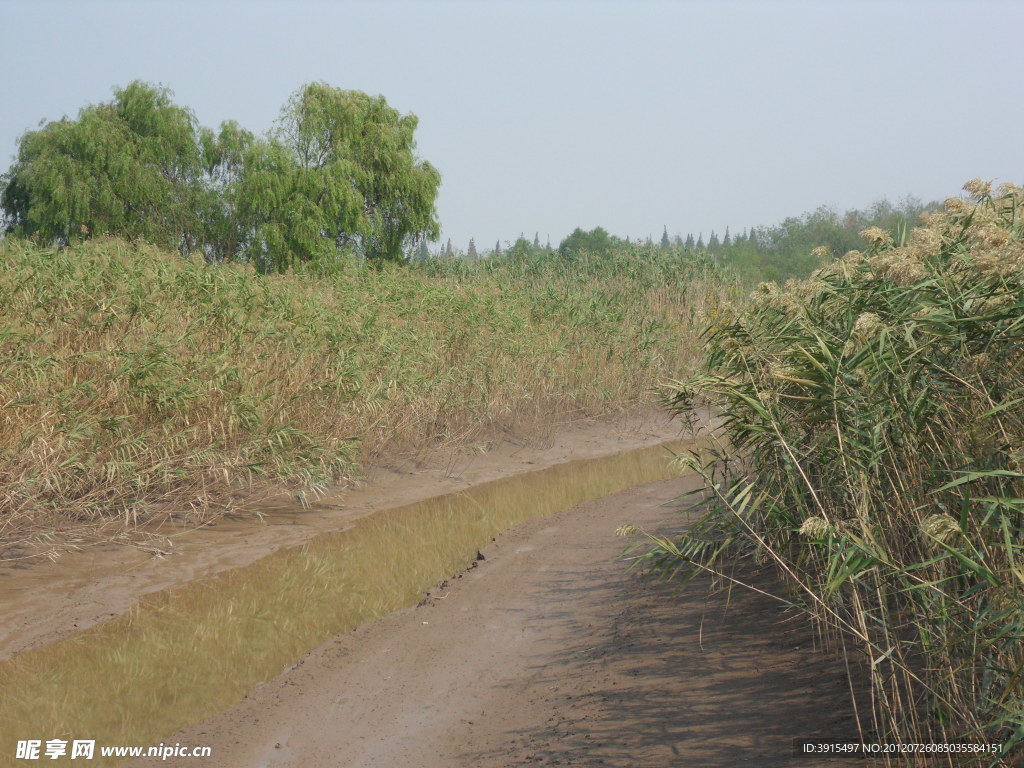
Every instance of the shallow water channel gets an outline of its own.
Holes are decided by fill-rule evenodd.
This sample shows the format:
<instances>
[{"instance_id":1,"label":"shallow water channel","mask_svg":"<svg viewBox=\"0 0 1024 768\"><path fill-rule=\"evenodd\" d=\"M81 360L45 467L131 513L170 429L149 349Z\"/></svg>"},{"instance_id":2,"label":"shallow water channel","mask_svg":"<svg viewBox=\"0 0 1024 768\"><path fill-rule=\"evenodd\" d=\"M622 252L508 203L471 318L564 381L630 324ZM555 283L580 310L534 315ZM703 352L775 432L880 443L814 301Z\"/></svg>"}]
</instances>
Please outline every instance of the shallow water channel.
<instances>
[{"instance_id":1,"label":"shallow water channel","mask_svg":"<svg viewBox=\"0 0 1024 768\"><path fill-rule=\"evenodd\" d=\"M677 476L682 470L671 462L673 455L708 450L707 440L673 442L601 458L569 462L475 486L465 490L374 513L341 532L321 534L304 544L275 552L249 565L142 598L130 612L59 642L26 652L0 664L0 765L15 764L15 742L20 739L95 739L98 745L151 745L236 703L258 684L272 678L328 638L399 609L415 605L427 589L471 565L482 546L511 526L635 486Z\"/></svg>"}]
</instances>

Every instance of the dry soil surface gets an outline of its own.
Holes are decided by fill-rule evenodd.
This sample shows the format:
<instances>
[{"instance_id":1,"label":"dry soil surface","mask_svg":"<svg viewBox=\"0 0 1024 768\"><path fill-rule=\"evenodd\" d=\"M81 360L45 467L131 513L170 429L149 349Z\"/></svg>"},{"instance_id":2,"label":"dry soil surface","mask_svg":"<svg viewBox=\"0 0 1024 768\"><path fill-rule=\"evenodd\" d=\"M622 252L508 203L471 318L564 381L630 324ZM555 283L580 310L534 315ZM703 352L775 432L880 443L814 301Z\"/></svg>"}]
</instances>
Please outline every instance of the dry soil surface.
<instances>
[{"instance_id":1,"label":"dry soil surface","mask_svg":"<svg viewBox=\"0 0 1024 768\"><path fill-rule=\"evenodd\" d=\"M743 590L708 598L704 583L695 583L679 595L669 583L641 578L617 557L626 542L613 534L621 523L632 522L663 533L683 527L682 505L663 503L697 485L693 477L641 486L513 529L492 542L474 568L436 587L420 605L330 640L277 678L257 688L238 706L175 736L165 743L212 746L212 759L138 762L133 765L230 766L361 766L434 768L549 765L659 767L866 765L862 762L797 758L790 753L793 737L852 734L853 720L842 662L816 648L806 624L766 596ZM772 574L748 573L761 587L774 587Z\"/></svg>"}]
</instances>

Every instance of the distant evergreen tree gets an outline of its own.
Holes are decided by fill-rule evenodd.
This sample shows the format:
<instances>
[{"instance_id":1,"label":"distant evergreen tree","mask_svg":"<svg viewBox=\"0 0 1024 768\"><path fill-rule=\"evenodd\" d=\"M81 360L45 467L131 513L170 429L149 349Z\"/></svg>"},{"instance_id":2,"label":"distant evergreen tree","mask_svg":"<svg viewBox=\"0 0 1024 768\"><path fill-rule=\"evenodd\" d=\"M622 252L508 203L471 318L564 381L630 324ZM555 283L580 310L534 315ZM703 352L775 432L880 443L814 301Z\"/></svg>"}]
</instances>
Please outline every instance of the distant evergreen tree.
<instances>
[{"instance_id":1,"label":"distant evergreen tree","mask_svg":"<svg viewBox=\"0 0 1024 768\"><path fill-rule=\"evenodd\" d=\"M696 247L696 244L694 239L692 233L688 233L687 237L684 244L686 248L692 249Z\"/></svg>"},{"instance_id":2,"label":"distant evergreen tree","mask_svg":"<svg viewBox=\"0 0 1024 768\"><path fill-rule=\"evenodd\" d=\"M551 242L550 239L550 235L547 235L547 239L546 246L545 246L548 251L552 250Z\"/></svg>"},{"instance_id":3,"label":"distant evergreen tree","mask_svg":"<svg viewBox=\"0 0 1024 768\"><path fill-rule=\"evenodd\" d=\"M670 248L670 240L667 231L667 225L665 225L663 229L663 233L660 244L661 248L666 249Z\"/></svg>"},{"instance_id":4,"label":"distant evergreen tree","mask_svg":"<svg viewBox=\"0 0 1024 768\"><path fill-rule=\"evenodd\" d=\"M708 243L708 248L717 248L720 244L718 237L715 231L713 230L710 236Z\"/></svg>"},{"instance_id":5,"label":"distant evergreen tree","mask_svg":"<svg viewBox=\"0 0 1024 768\"><path fill-rule=\"evenodd\" d=\"M445 250L446 256L451 259L454 255L452 243L450 237L447 241L447 244Z\"/></svg>"},{"instance_id":6,"label":"distant evergreen tree","mask_svg":"<svg viewBox=\"0 0 1024 768\"><path fill-rule=\"evenodd\" d=\"M416 259L420 261L425 261L429 259L429 252L427 246L426 238L421 238L418 247L416 254Z\"/></svg>"},{"instance_id":7,"label":"distant evergreen tree","mask_svg":"<svg viewBox=\"0 0 1024 768\"><path fill-rule=\"evenodd\" d=\"M730 234L729 227L727 226L724 237L722 241L722 245L726 247L730 246L732 244L732 240Z\"/></svg>"},{"instance_id":8,"label":"distant evergreen tree","mask_svg":"<svg viewBox=\"0 0 1024 768\"><path fill-rule=\"evenodd\" d=\"M467 259L478 259L478 253L476 248L475 243L472 237L469 242L467 254Z\"/></svg>"},{"instance_id":9,"label":"distant evergreen tree","mask_svg":"<svg viewBox=\"0 0 1024 768\"><path fill-rule=\"evenodd\" d=\"M704 244L702 232L699 235L695 248L703 250L705 248L705 244Z\"/></svg>"},{"instance_id":10,"label":"distant evergreen tree","mask_svg":"<svg viewBox=\"0 0 1024 768\"><path fill-rule=\"evenodd\" d=\"M494 255L497 256L501 256L502 254L500 243L500 239L499 241L496 241L496 245L494 251Z\"/></svg>"},{"instance_id":11,"label":"distant evergreen tree","mask_svg":"<svg viewBox=\"0 0 1024 768\"><path fill-rule=\"evenodd\" d=\"M538 248L540 247L539 236L539 232L537 232L536 234L535 232L535 237L533 243L534 248Z\"/></svg>"},{"instance_id":12,"label":"distant evergreen tree","mask_svg":"<svg viewBox=\"0 0 1024 768\"><path fill-rule=\"evenodd\" d=\"M646 238L645 244L650 247L653 246L653 240L651 235L648 235L647 240Z\"/></svg>"}]
</instances>

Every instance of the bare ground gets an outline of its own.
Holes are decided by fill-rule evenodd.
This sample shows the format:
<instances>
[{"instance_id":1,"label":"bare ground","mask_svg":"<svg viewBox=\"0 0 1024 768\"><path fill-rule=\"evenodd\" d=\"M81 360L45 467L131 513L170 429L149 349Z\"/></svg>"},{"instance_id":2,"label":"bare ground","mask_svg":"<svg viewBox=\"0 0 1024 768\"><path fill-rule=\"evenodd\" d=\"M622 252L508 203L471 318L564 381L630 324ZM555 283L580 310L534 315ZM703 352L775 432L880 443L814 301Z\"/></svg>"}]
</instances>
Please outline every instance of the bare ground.
<instances>
[{"instance_id":1,"label":"bare ground","mask_svg":"<svg viewBox=\"0 0 1024 768\"><path fill-rule=\"evenodd\" d=\"M855 734L844 668L838 659L815 649L811 630L769 598L742 589L707 599L705 584L694 584L679 595L671 584L640 578L615 557L625 544L613 531L626 521L664 532L682 527L682 515L662 503L696 486L692 477L635 488L511 530L487 547L476 567L434 589L422 604L329 641L277 678L257 688L240 705L167 740L166 744L211 745L213 758L141 762L137 765L270 766L414 766L418 768L553 765L572 766L830 766L837 768L853 762L792 757L793 737ZM746 574L767 588L775 585L771 574Z\"/></svg>"}]
</instances>

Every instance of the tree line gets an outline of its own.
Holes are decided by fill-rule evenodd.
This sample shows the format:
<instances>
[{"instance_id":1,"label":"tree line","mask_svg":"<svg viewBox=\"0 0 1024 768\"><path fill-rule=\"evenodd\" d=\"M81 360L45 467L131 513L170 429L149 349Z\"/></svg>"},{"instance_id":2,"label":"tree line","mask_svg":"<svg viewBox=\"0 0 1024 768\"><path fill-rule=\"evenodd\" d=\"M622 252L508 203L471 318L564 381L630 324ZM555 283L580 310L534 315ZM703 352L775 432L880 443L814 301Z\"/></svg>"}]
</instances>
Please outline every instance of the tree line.
<instances>
[{"instance_id":1,"label":"tree line","mask_svg":"<svg viewBox=\"0 0 1024 768\"><path fill-rule=\"evenodd\" d=\"M706 242L703 235L669 236L666 226L657 244L651 237L635 242L612 235L600 226L588 231L578 228L558 244L557 254L570 260L581 254L602 257L641 247L717 263L750 280L784 281L789 278L806 276L830 257L837 258L850 251L866 247L859 232L872 227L878 227L890 233L894 242L900 243L923 213L940 209L940 202L925 203L913 197L907 197L897 203L882 199L865 209L851 209L844 212L825 206L798 217L788 217L776 226L751 227L734 236L727 228L721 239L713 230ZM520 241L520 252L532 251Z\"/></svg>"},{"instance_id":2,"label":"tree line","mask_svg":"<svg viewBox=\"0 0 1024 768\"><path fill-rule=\"evenodd\" d=\"M5 232L64 246L76 238L108 234L147 241L184 254L199 253L209 262L248 261L263 271L279 271L309 263L329 265L346 252L371 262L465 257L568 258L584 253L597 257L656 242L623 240L598 227L588 232L578 228L554 249L534 235L481 253L473 240L464 254L449 242L433 255L426 246L441 234L435 206L441 174L415 154L416 116L400 114L382 98L314 82L301 87L285 104L274 128L261 137L228 120L216 131L199 125L192 111L174 103L168 88L138 81L114 90L113 101L84 107L75 119L64 118L22 135L14 165L0 177L0 204ZM859 231L877 225L899 237L920 213L936 206L908 198L896 206L884 200L865 210L841 212L825 207L775 226L746 229L740 234L671 236L665 226L658 247L683 254L708 256L752 278L774 280L806 274L821 263L811 251L824 245L836 256L861 246Z\"/></svg>"},{"instance_id":3,"label":"tree line","mask_svg":"<svg viewBox=\"0 0 1024 768\"><path fill-rule=\"evenodd\" d=\"M0 199L6 232L64 246L75 238L109 234L144 240L185 254L200 253L208 261L246 260L264 271L283 271L292 266L349 252L373 262L400 260L420 243L440 235L435 203L440 181L438 170L415 155L416 116L401 114L380 97L311 82L294 93L282 109L275 128L260 137L228 120L216 131L200 126L191 110L175 104L168 88L137 81L116 90L112 101L83 108L76 119L63 118L20 137L15 163L0 179Z\"/></svg>"}]
</instances>

